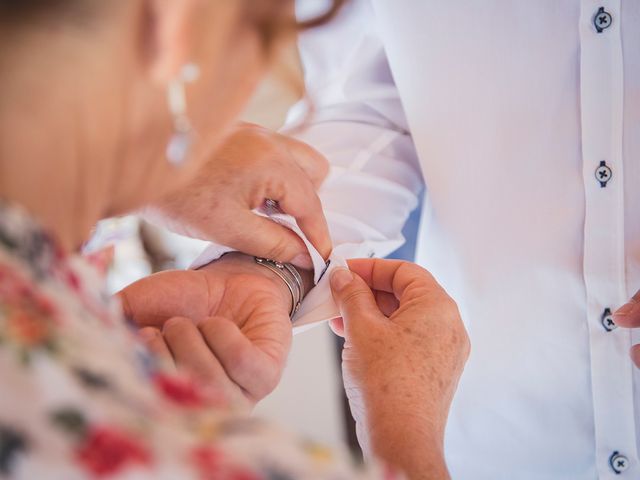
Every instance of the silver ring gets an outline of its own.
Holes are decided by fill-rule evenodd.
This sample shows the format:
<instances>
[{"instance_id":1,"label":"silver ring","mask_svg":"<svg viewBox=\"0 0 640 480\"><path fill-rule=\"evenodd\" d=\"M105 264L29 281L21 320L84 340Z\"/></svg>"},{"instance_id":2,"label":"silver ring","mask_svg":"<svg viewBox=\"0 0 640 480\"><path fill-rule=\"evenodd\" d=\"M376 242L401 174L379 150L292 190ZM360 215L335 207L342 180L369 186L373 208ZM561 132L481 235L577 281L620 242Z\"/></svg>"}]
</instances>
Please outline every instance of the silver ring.
<instances>
[{"instance_id":1,"label":"silver ring","mask_svg":"<svg viewBox=\"0 0 640 480\"><path fill-rule=\"evenodd\" d=\"M271 199L266 199L264 203L264 209L267 214L283 213L283 212L278 201Z\"/></svg>"}]
</instances>

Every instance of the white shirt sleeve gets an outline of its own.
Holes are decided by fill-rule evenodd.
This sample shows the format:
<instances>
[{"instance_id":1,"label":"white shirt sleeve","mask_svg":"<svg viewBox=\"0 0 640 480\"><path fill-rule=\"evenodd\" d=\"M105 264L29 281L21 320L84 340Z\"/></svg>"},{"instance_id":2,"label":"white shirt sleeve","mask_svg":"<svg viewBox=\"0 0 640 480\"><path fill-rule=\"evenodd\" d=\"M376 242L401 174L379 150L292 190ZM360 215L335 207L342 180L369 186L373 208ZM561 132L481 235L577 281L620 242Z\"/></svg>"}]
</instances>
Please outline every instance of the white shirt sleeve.
<instances>
[{"instance_id":1,"label":"white shirt sleeve","mask_svg":"<svg viewBox=\"0 0 640 480\"><path fill-rule=\"evenodd\" d=\"M300 49L309 101L301 102L291 109L284 131L314 147L328 158L332 166L330 174L319 192L336 249L343 257L386 256L404 242L401 231L411 211L416 208L423 183L420 169L397 89L394 83L382 43L376 32L374 12L368 0L351 1L338 18L329 24L300 35ZM312 104L313 114L305 120L308 103ZM304 17L303 2L299 2L298 14Z\"/></svg>"}]
</instances>

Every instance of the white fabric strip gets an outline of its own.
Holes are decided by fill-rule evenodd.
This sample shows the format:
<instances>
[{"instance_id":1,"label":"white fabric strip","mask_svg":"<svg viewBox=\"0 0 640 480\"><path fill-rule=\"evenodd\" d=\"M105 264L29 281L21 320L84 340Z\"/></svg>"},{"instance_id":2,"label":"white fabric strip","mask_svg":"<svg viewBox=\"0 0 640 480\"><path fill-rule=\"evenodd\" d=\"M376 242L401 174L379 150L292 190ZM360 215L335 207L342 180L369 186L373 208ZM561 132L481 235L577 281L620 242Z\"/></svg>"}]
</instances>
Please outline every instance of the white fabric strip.
<instances>
[{"instance_id":1,"label":"white fabric strip","mask_svg":"<svg viewBox=\"0 0 640 480\"><path fill-rule=\"evenodd\" d=\"M626 288L624 246L624 180L622 152L623 63L620 24L621 15L620 0L583 0L580 25L581 57L581 114L584 187L585 191L584 267L589 335L591 345L590 354L597 471L600 479L613 479L618 475L611 467L612 452L621 451L633 466L637 465L635 430L627 427L634 417L632 366L628 353L631 343L631 335L628 330L619 328L609 332L602 326L602 319L606 308L612 310L626 301ZM598 33L594 23L594 17L601 7L612 16L611 26ZM611 170L610 180L602 185L595 176L598 165L604 161Z\"/></svg>"}]
</instances>

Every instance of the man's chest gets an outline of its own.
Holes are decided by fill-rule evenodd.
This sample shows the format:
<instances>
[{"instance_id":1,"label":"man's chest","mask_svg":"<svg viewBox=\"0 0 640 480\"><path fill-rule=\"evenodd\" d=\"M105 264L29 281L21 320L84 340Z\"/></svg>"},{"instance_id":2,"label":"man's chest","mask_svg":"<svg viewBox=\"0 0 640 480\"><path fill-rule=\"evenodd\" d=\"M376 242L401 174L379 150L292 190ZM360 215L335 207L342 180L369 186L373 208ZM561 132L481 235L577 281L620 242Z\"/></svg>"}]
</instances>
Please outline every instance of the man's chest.
<instances>
[{"instance_id":1,"label":"man's chest","mask_svg":"<svg viewBox=\"0 0 640 480\"><path fill-rule=\"evenodd\" d=\"M576 240L589 213L602 219L601 227L609 229L607 221L624 214L627 233L640 238L640 194L636 193L640 178L640 48L640 3L633 1L596 2L591 0L484 2L405 1L392 3L373 0L377 22L423 169L431 201L445 227L462 235L469 235L469 225L477 224L473 232L487 231L482 225L498 221L514 226L509 233L527 231L532 219Z\"/></svg>"}]
</instances>

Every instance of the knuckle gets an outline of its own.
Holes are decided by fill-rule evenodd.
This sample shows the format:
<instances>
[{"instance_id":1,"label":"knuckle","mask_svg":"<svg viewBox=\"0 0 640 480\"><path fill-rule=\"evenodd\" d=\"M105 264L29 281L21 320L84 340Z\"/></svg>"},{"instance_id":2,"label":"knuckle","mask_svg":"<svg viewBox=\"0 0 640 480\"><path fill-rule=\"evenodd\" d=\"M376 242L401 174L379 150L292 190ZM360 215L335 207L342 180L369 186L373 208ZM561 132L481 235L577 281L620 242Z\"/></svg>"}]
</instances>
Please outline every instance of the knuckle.
<instances>
[{"instance_id":1,"label":"knuckle","mask_svg":"<svg viewBox=\"0 0 640 480\"><path fill-rule=\"evenodd\" d=\"M465 335L464 347L462 351L462 357L465 362L469 359L471 352L472 346L469 338L468 335Z\"/></svg>"},{"instance_id":2,"label":"knuckle","mask_svg":"<svg viewBox=\"0 0 640 480\"><path fill-rule=\"evenodd\" d=\"M291 139L292 145L307 158L312 181L321 181L327 176L330 166L328 159L316 149L308 144L295 139Z\"/></svg>"},{"instance_id":3,"label":"knuckle","mask_svg":"<svg viewBox=\"0 0 640 480\"><path fill-rule=\"evenodd\" d=\"M316 156L317 160L316 164L318 171L318 176L320 180L324 180L329 173L330 169L330 165L328 159L322 155L316 152L317 154Z\"/></svg>"},{"instance_id":4,"label":"knuckle","mask_svg":"<svg viewBox=\"0 0 640 480\"><path fill-rule=\"evenodd\" d=\"M327 176L330 168L327 159L319 154L314 150L314 155L310 155L313 158L312 165L311 179L314 184L318 184L322 182Z\"/></svg>"},{"instance_id":5,"label":"knuckle","mask_svg":"<svg viewBox=\"0 0 640 480\"><path fill-rule=\"evenodd\" d=\"M358 302L362 297L364 292L362 290L353 288L347 288L342 295L342 302L346 304Z\"/></svg>"},{"instance_id":6,"label":"knuckle","mask_svg":"<svg viewBox=\"0 0 640 480\"><path fill-rule=\"evenodd\" d=\"M470 352L471 346L470 340L467 332L464 326L461 321L457 321L453 336L455 340L456 344L460 345L460 351L466 355L464 356L468 356Z\"/></svg>"},{"instance_id":7,"label":"knuckle","mask_svg":"<svg viewBox=\"0 0 640 480\"><path fill-rule=\"evenodd\" d=\"M465 363L469 356L471 351L471 342L464 324L458 315L457 317L450 322L449 337L449 344L453 351L457 352L458 355Z\"/></svg>"},{"instance_id":8,"label":"knuckle","mask_svg":"<svg viewBox=\"0 0 640 480\"><path fill-rule=\"evenodd\" d=\"M460 319L460 315L457 303L453 298L448 295L449 294L444 293L441 302L441 306L446 313Z\"/></svg>"},{"instance_id":9,"label":"knuckle","mask_svg":"<svg viewBox=\"0 0 640 480\"><path fill-rule=\"evenodd\" d=\"M368 298L369 292L359 288L349 288L342 294L341 298L342 304L346 306L355 306L363 304ZM361 310L360 314L364 314L366 312Z\"/></svg>"},{"instance_id":10,"label":"knuckle","mask_svg":"<svg viewBox=\"0 0 640 480\"><path fill-rule=\"evenodd\" d=\"M421 266L413 262L405 261L403 259L397 273L410 278L416 283L426 287L434 287L441 288L438 282L428 270Z\"/></svg>"},{"instance_id":11,"label":"knuckle","mask_svg":"<svg viewBox=\"0 0 640 480\"><path fill-rule=\"evenodd\" d=\"M407 261L402 260L399 269L403 272L414 276L425 277L431 277L430 273L425 269L419 265L415 263Z\"/></svg>"}]
</instances>

